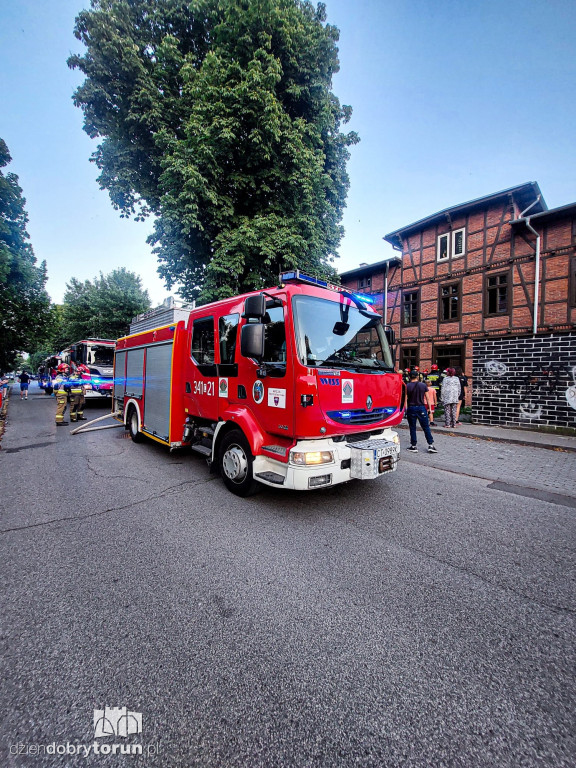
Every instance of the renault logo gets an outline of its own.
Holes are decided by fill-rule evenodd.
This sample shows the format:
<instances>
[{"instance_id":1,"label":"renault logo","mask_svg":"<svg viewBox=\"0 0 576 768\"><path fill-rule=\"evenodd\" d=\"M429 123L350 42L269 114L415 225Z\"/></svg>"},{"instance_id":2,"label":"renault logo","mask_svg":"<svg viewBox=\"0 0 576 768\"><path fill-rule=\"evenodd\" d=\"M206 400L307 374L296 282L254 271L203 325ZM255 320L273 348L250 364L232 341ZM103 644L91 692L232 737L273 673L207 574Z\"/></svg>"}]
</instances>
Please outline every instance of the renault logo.
<instances>
[{"instance_id":1,"label":"renault logo","mask_svg":"<svg viewBox=\"0 0 576 768\"><path fill-rule=\"evenodd\" d=\"M369 412L372 408L373 404L373 402L372 398L369 394L366 401L366 408Z\"/></svg>"}]
</instances>

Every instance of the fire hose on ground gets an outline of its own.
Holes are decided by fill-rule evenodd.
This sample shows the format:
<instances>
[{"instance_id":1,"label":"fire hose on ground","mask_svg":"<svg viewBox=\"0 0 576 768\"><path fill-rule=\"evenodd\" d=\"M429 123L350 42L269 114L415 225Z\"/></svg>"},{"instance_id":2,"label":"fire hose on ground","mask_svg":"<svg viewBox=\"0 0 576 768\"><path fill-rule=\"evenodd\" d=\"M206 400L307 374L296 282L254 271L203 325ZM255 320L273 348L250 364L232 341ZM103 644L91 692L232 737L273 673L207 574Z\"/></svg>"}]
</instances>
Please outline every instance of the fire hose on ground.
<instances>
[{"instance_id":1,"label":"fire hose on ground","mask_svg":"<svg viewBox=\"0 0 576 768\"><path fill-rule=\"evenodd\" d=\"M97 418L71 430L70 434L74 435L83 432L95 431L113 428L124 427L124 422L120 423L96 427L91 427L91 425L109 418L115 418L122 415L122 410L118 410Z\"/></svg>"}]
</instances>

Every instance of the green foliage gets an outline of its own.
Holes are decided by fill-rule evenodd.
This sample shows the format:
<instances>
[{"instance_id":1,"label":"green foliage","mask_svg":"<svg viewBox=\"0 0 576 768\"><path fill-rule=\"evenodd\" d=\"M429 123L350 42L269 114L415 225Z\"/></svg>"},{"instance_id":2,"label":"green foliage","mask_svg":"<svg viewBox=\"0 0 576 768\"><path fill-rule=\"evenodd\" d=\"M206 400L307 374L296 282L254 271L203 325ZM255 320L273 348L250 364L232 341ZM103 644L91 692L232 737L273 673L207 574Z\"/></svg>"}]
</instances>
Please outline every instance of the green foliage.
<instances>
[{"instance_id":1,"label":"green foliage","mask_svg":"<svg viewBox=\"0 0 576 768\"><path fill-rule=\"evenodd\" d=\"M73 277L66 287L62 315L61 338L66 340L58 349L86 337L116 339L128 333L130 323L134 316L151 308L148 292L142 289L141 278L121 267L104 276L101 272L99 277L82 282Z\"/></svg>"},{"instance_id":2,"label":"green foliage","mask_svg":"<svg viewBox=\"0 0 576 768\"><path fill-rule=\"evenodd\" d=\"M51 305L51 332L46 346L49 350L49 354L53 354L61 350L68 345L69 341L65 333L64 324L64 305Z\"/></svg>"},{"instance_id":3,"label":"green foliage","mask_svg":"<svg viewBox=\"0 0 576 768\"><path fill-rule=\"evenodd\" d=\"M45 359L54 354L54 350L51 348L49 349L45 347L38 350L30 354L29 358L26 362L25 367L31 372L35 374L40 366L44 361Z\"/></svg>"},{"instance_id":4,"label":"green foliage","mask_svg":"<svg viewBox=\"0 0 576 768\"><path fill-rule=\"evenodd\" d=\"M28 352L44 340L49 332L49 298L44 288L47 279L45 262L37 266L26 228L28 220L25 208L25 202L16 174L0 172L0 371L9 369L14 366L19 351ZM11 160L7 145L0 138L0 168L5 167Z\"/></svg>"},{"instance_id":5,"label":"green foliage","mask_svg":"<svg viewBox=\"0 0 576 768\"><path fill-rule=\"evenodd\" d=\"M92 9L78 15L74 34L88 47L85 56L70 56L69 65L84 72L87 80L75 92L74 102L83 109L87 134L103 138L93 158L101 171L98 181L124 216L156 214L155 230L150 239L160 260L159 271L169 287L180 282L183 297L210 300L275 283L280 269L297 267L331 276L336 272L331 265L343 233L340 223L349 182L346 170L349 146L359 140L355 133L342 134L339 127L350 119L351 108L342 106L331 91L333 73L338 72L337 29L325 23L324 6L301 0L91 0Z\"/></svg>"}]
</instances>

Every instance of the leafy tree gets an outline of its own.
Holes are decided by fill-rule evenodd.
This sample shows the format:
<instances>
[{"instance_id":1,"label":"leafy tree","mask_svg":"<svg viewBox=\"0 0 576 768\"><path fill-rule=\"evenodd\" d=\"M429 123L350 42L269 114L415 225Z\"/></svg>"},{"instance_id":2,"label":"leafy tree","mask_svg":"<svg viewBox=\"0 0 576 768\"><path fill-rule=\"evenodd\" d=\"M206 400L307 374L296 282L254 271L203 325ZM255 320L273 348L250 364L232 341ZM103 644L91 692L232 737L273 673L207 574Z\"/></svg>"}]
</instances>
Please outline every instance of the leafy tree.
<instances>
[{"instance_id":1,"label":"leafy tree","mask_svg":"<svg viewBox=\"0 0 576 768\"><path fill-rule=\"evenodd\" d=\"M327 23L323 3L314 8L308 0L91 0L91 9L78 15L74 34L88 47L84 56L70 56L69 66L80 69L87 77L74 96L75 104L84 110L86 133L103 139L93 157L101 171L99 181L123 216L155 214L155 227L150 239L160 260L159 271L169 287L179 281L184 298L215 299L274 283L281 268L296 267L333 275L332 263L343 233L340 223L349 182L346 170L348 147L359 139L354 132L343 134L339 127L350 119L351 108L342 106L331 91L333 73L338 72L337 29Z\"/></svg>"},{"instance_id":2,"label":"leafy tree","mask_svg":"<svg viewBox=\"0 0 576 768\"><path fill-rule=\"evenodd\" d=\"M71 343L86 337L115 339L125 335L134 316L150 308L150 299L147 291L142 289L141 278L124 268L119 268L104 276L101 272L99 277L82 282L73 277L67 285L64 297L62 328L62 337L67 339L66 344Z\"/></svg>"},{"instance_id":3,"label":"leafy tree","mask_svg":"<svg viewBox=\"0 0 576 768\"><path fill-rule=\"evenodd\" d=\"M44 287L47 279L45 262L37 266L26 227L28 220L25 208L25 202L16 174L0 172L0 371L13 368L19 351L29 351L44 340L50 331L50 301ZM0 138L0 168L4 168L11 160L6 143Z\"/></svg>"},{"instance_id":4,"label":"leafy tree","mask_svg":"<svg viewBox=\"0 0 576 768\"><path fill-rule=\"evenodd\" d=\"M49 332L44 340L40 343L36 344L30 354L30 365L33 371L37 370L38 366L48 357L60 351L68 345L70 340L64 333L64 309L63 305L51 304L50 311Z\"/></svg>"},{"instance_id":5,"label":"leafy tree","mask_svg":"<svg viewBox=\"0 0 576 768\"><path fill-rule=\"evenodd\" d=\"M25 366L29 371L35 374L37 372L38 368L43 362L45 359L54 354L54 349L41 348L30 354Z\"/></svg>"},{"instance_id":6,"label":"leafy tree","mask_svg":"<svg viewBox=\"0 0 576 768\"><path fill-rule=\"evenodd\" d=\"M51 325L51 332L46 346L49 350L49 354L53 354L61 350L68 345L69 341L64 330L64 308L63 304L53 304L51 307L51 314L52 318Z\"/></svg>"}]
</instances>

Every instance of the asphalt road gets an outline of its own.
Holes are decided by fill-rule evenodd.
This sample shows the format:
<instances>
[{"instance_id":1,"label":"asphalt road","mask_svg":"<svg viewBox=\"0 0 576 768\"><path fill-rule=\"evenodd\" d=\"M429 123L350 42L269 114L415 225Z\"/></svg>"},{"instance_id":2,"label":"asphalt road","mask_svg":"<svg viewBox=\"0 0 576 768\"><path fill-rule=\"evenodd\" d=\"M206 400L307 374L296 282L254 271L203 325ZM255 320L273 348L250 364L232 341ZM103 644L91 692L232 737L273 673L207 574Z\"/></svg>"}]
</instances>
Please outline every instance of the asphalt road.
<instances>
[{"instance_id":1,"label":"asphalt road","mask_svg":"<svg viewBox=\"0 0 576 768\"><path fill-rule=\"evenodd\" d=\"M246 501L232 496L199 456L164 449L155 443L133 444L119 428L76 436L52 423L56 404L33 387L28 403L12 397L0 454L2 599L1 650L5 665L1 698L0 757L1 766L128 766L189 767L427 766L544 766L572 768L576 762L574 715L575 671L574 507L495 489L490 480L436 467L454 448L447 435L437 438L442 455L409 457L392 477L307 494L268 489ZM142 736L94 738L93 711L109 706L143 713ZM144 755L50 754L46 747L74 749L95 744L143 744ZM520 464L524 446L508 446ZM457 436L458 456L469 440ZM557 454L531 448L548 461ZM105 410L91 407L87 416L101 415Z\"/></svg>"}]
</instances>

